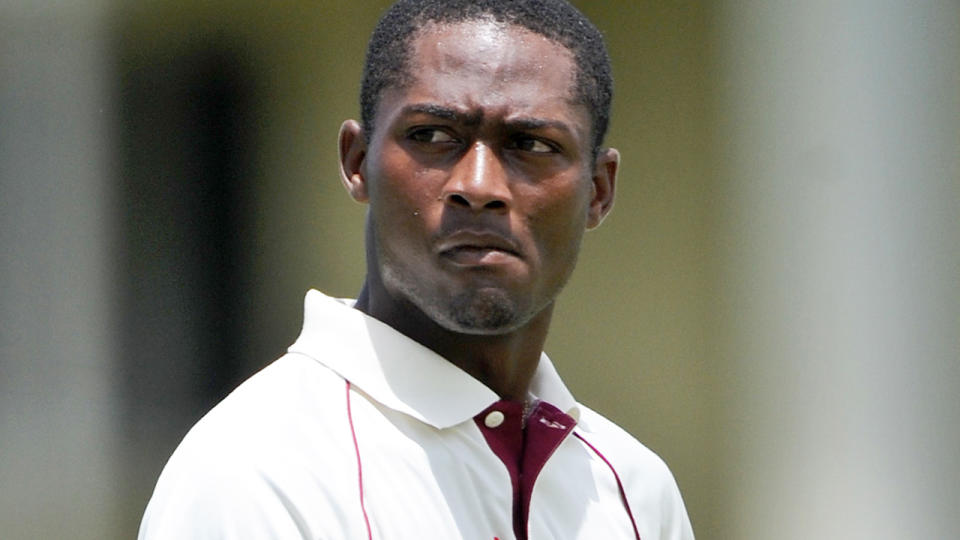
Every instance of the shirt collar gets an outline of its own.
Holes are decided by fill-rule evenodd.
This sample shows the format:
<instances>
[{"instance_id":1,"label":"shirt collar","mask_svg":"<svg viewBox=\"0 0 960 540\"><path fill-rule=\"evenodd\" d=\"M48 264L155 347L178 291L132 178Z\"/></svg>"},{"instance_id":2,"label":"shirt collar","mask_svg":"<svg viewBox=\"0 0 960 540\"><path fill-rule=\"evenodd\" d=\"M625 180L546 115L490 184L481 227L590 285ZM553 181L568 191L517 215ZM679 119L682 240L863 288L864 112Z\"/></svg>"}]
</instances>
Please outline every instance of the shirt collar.
<instances>
[{"instance_id":1,"label":"shirt collar","mask_svg":"<svg viewBox=\"0 0 960 540\"><path fill-rule=\"evenodd\" d=\"M471 419L500 398L495 392L444 358L385 324L352 307L354 301L335 299L311 289L306 295L303 331L288 352L307 355L340 375L381 404L414 417L439 429L446 428ZM529 391L536 398L550 403L575 419L579 419L579 409L573 397L563 383L546 354L542 354Z\"/></svg>"}]
</instances>

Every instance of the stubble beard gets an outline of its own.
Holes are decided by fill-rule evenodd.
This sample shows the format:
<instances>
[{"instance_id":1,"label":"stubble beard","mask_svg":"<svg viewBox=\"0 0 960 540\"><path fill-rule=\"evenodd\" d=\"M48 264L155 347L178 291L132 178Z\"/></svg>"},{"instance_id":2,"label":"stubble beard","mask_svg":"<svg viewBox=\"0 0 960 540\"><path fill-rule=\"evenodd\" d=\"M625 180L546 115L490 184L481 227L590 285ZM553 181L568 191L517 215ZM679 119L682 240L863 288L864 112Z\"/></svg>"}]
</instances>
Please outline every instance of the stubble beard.
<instances>
[{"instance_id":1,"label":"stubble beard","mask_svg":"<svg viewBox=\"0 0 960 540\"><path fill-rule=\"evenodd\" d=\"M385 286L415 306L428 318L443 328L452 332L474 335L500 335L516 330L528 322L532 316L523 314L516 300L506 290L490 287L465 290L450 296L444 296L438 288L427 287L408 276L404 276L387 266L383 268L382 275Z\"/></svg>"},{"instance_id":2,"label":"stubble beard","mask_svg":"<svg viewBox=\"0 0 960 540\"><path fill-rule=\"evenodd\" d=\"M449 301L448 320L453 323L445 328L463 333L486 334L497 334L507 332L514 329L527 321L518 321L518 310L515 302L509 297L505 291L497 289L487 289L478 291L468 291L455 296Z\"/></svg>"}]
</instances>

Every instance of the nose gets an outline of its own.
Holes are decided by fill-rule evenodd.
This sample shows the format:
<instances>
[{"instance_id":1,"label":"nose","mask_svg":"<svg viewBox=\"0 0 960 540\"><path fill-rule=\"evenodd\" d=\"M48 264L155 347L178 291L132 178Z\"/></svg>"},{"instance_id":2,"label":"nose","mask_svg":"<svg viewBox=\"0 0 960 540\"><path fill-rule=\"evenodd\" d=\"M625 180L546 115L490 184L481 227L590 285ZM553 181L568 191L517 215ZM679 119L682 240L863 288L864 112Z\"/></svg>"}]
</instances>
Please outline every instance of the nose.
<instances>
[{"instance_id":1,"label":"nose","mask_svg":"<svg viewBox=\"0 0 960 540\"><path fill-rule=\"evenodd\" d=\"M501 160L491 148L478 141L461 157L451 171L450 177L445 185L442 197L446 204L470 209L475 212L486 210L500 212L504 212L509 209L512 198L509 188L509 178Z\"/></svg>"}]
</instances>

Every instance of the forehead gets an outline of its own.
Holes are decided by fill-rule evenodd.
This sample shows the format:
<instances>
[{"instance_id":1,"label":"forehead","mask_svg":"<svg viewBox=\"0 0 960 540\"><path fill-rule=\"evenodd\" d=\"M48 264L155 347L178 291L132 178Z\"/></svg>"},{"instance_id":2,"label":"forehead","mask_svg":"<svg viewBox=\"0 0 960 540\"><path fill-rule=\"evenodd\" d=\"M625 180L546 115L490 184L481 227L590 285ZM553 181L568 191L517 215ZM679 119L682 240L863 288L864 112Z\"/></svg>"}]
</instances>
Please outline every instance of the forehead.
<instances>
[{"instance_id":1,"label":"forehead","mask_svg":"<svg viewBox=\"0 0 960 540\"><path fill-rule=\"evenodd\" d=\"M563 93L572 93L574 81L574 65L572 53L564 46L542 35L519 26L506 24L486 19L481 19L448 24L428 23L412 40L410 62L413 79L431 75L455 73L459 76L495 77L505 85L513 85L528 81L544 84Z\"/></svg>"},{"instance_id":2,"label":"forehead","mask_svg":"<svg viewBox=\"0 0 960 540\"><path fill-rule=\"evenodd\" d=\"M572 53L564 46L541 35L521 27L484 19L453 23L429 23L411 39L409 48L407 84L386 91L380 104L382 109L397 105L397 101L424 101L462 109L477 109L483 113L549 114L567 116L566 121L583 123L587 119L586 109L575 97L575 65Z\"/></svg>"}]
</instances>

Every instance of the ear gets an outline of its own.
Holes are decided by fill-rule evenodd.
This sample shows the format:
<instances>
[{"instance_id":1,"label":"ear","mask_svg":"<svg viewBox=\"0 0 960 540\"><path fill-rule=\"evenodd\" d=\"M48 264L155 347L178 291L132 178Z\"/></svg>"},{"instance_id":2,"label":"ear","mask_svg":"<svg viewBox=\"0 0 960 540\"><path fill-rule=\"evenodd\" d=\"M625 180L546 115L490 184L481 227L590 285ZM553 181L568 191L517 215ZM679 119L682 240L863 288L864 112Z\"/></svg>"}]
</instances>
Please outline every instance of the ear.
<instances>
[{"instance_id":1,"label":"ear","mask_svg":"<svg viewBox=\"0 0 960 540\"><path fill-rule=\"evenodd\" d=\"M599 150L594 166L592 175L593 195L588 212L587 229L593 229L600 225L603 220L613 207L616 180L620 159L620 153L615 149L609 148Z\"/></svg>"},{"instance_id":2,"label":"ear","mask_svg":"<svg viewBox=\"0 0 960 540\"><path fill-rule=\"evenodd\" d=\"M368 192L363 169L367 148L362 126L356 120L347 120L341 126L339 133L339 161L341 180L348 193L355 201L363 203L368 201Z\"/></svg>"}]
</instances>

